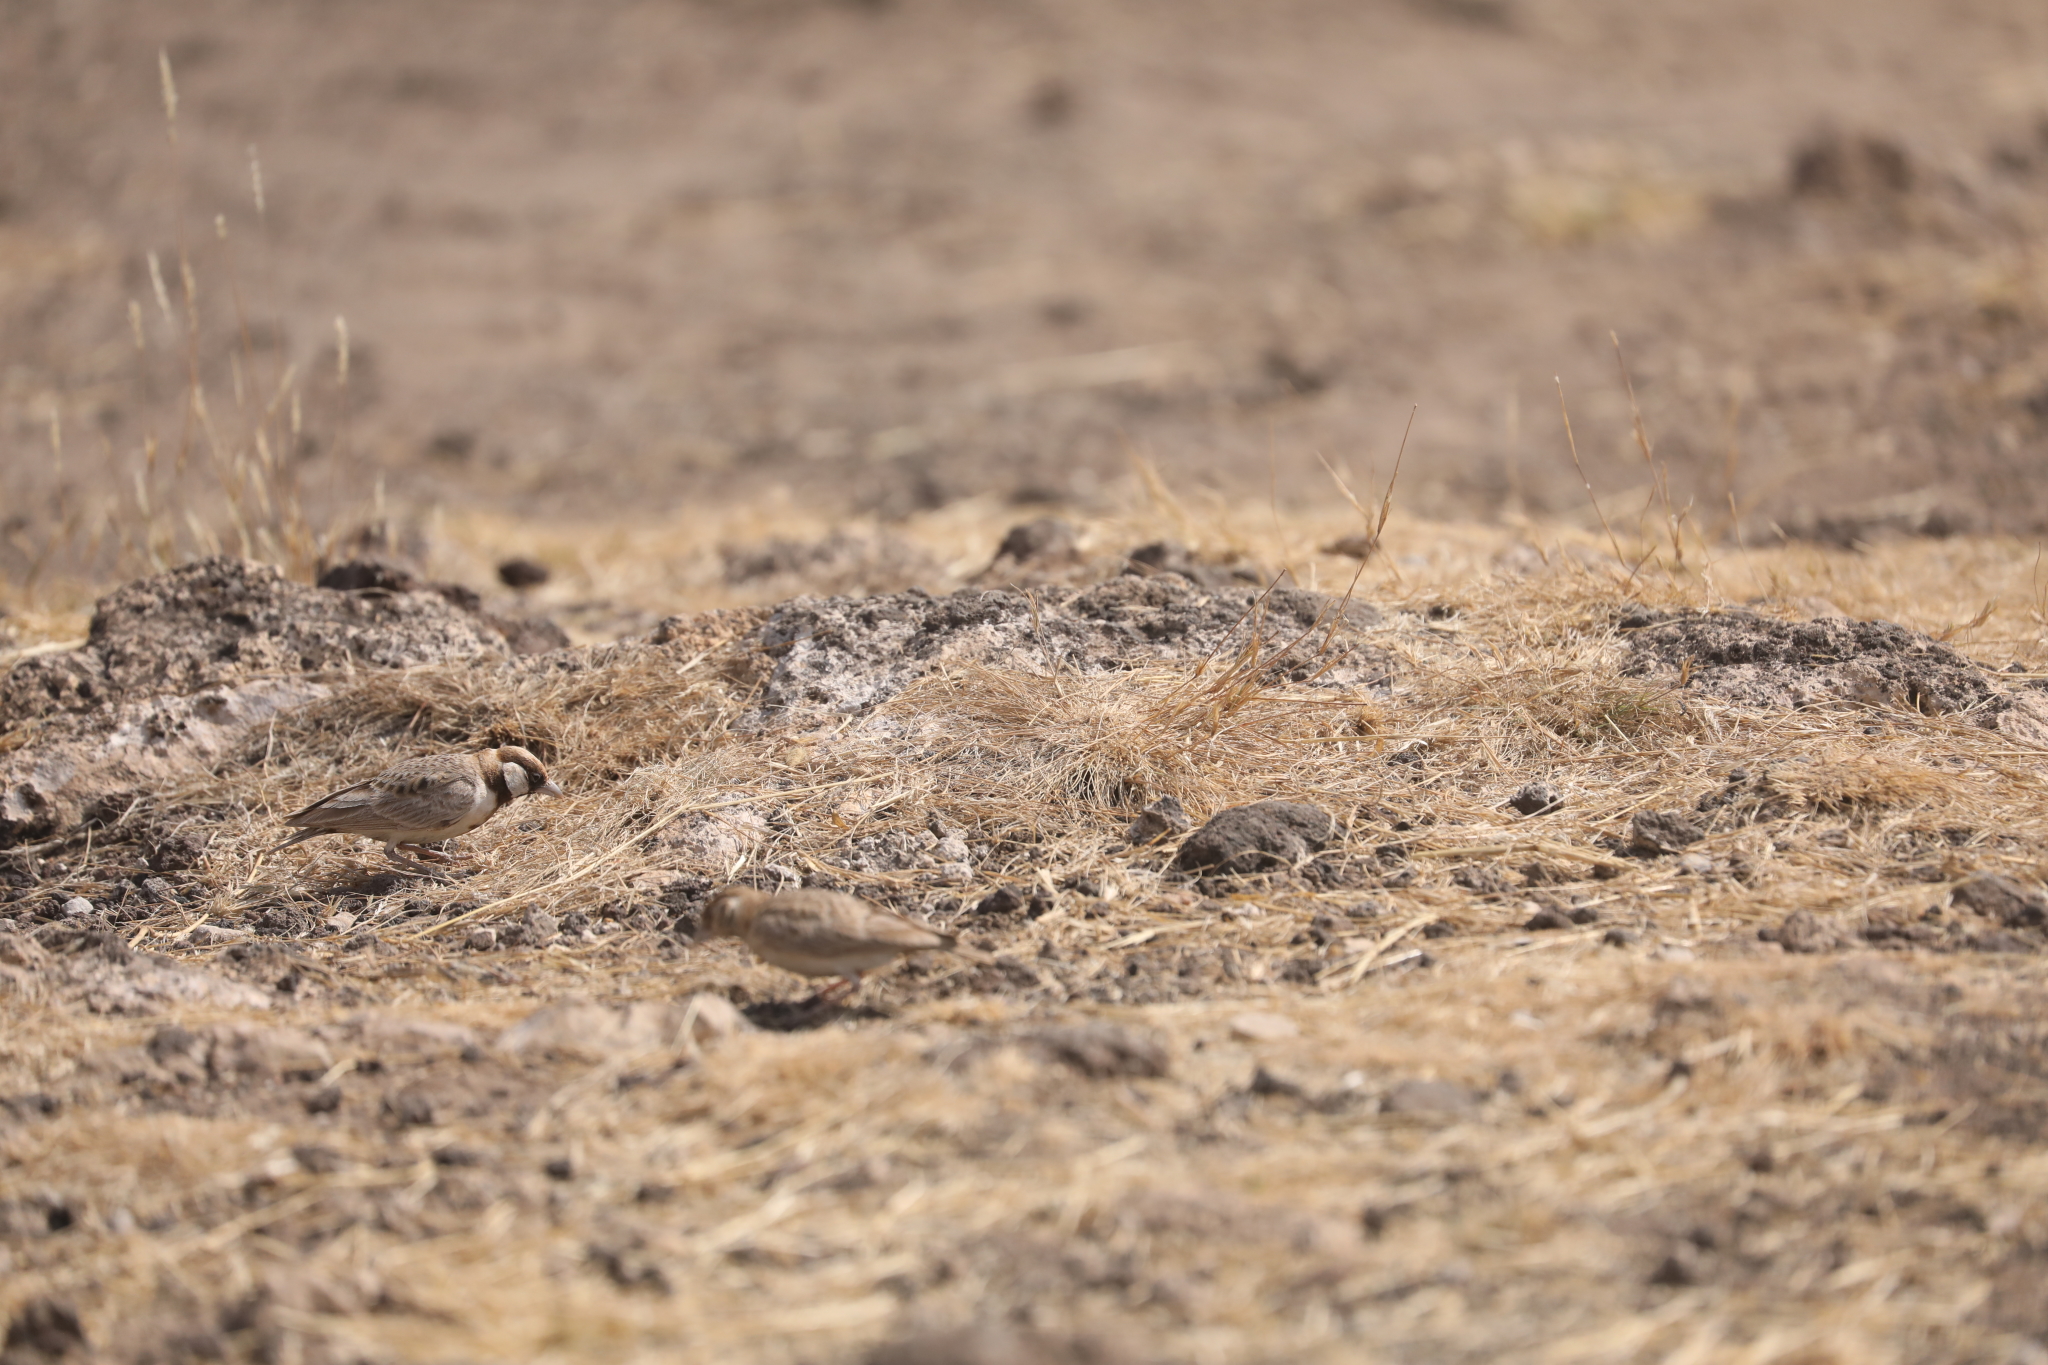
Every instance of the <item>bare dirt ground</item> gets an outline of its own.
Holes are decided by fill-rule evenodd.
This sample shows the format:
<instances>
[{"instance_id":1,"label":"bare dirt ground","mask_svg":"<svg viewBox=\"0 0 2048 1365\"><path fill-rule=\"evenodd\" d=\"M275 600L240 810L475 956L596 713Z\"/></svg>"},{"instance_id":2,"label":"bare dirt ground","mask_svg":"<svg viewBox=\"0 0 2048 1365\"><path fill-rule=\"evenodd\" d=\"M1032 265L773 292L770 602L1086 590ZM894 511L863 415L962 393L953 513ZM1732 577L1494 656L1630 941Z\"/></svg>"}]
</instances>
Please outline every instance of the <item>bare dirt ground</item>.
<instances>
[{"instance_id":1,"label":"bare dirt ground","mask_svg":"<svg viewBox=\"0 0 2048 1365\"><path fill-rule=\"evenodd\" d=\"M38 562L53 531L137 514L134 468L153 434L156 506L171 500L171 455L204 464L210 437L185 411L193 367L208 382L213 436L228 444L290 381L296 428L270 442L284 477L323 513L362 512L378 488L409 516L475 512L609 529L695 508L896 517L979 495L1108 507L1138 448L1180 488L1327 497L1315 454L1382 478L1410 404L1419 404L1405 505L1428 515L1586 514L1563 444L1552 377L1566 381L1588 470L1610 495L1645 485L1608 336L1619 332L1677 493L1719 537L1733 495L1754 540L1775 525L1850 537L1862 525L2039 527L2048 301L2038 244L2048 208L2048 17L2032 4L1630 3L1578 0L1419 0L1366 4L603 3L591 5L355 5L344 22L302 5L14 6L0 54L0 352L11 575ZM178 140L167 142L156 67L160 49L176 73ZM189 552L205 537L172 515L159 531ZM351 374L338 387L336 316L346 317ZM102 530L102 581L121 537Z\"/></svg>"},{"instance_id":2,"label":"bare dirt ground","mask_svg":"<svg viewBox=\"0 0 2048 1365\"><path fill-rule=\"evenodd\" d=\"M266 6L0 7L0 1361L690 1360L981 1365L1321 1361L2036 1362L2048 1357L2047 1042L2048 589L2038 551L2048 419L2048 13L2035 6L1435 0L1359 5L768 3ZM521 803L460 842L472 861L426 880L335 840L274 853L282 813L402 757L516 741L541 754L570 796ZM840 1004L695 927L706 892L730 879L846 888L949 929L990 960L911 959ZM1380 504L1410 406L1420 405L1388 518ZM1608 332L1620 334L1646 426L1641 443ZM1557 409L1562 378L1590 499Z\"/></svg>"}]
</instances>

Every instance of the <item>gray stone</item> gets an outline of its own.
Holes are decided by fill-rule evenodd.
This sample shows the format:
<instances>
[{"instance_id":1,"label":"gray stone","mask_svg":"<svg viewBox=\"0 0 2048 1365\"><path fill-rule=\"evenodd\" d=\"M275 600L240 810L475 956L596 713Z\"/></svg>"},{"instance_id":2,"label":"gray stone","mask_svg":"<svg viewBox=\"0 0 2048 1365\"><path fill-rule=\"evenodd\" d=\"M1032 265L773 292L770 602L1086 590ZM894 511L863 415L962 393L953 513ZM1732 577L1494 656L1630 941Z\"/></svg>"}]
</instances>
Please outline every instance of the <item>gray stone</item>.
<instances>
[{"instance_id":1,"label":"gray stone","mask_svg":"<svg viewBox=\"0 0 2048 1365\"><path fill-rule=\"evenodd\" d=\"M1184 871L1241 874L1294 867L1327 846L1337 827L1331 815L1314 805L1281 801L1264 801L1219 812L1184 842L1173 864Z\"/></svg>"}]
</instances>

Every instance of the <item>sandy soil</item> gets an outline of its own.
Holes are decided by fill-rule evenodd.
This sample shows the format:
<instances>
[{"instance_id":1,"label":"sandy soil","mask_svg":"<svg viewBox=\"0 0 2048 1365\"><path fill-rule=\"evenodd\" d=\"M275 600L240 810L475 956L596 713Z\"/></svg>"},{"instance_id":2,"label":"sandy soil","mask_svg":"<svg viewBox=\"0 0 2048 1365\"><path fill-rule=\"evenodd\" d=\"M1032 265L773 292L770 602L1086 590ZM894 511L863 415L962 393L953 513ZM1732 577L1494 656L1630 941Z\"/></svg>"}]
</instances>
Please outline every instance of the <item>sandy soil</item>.
<instances>
[{"instance_id":1,"label":"sandy soil","mask_svg":"<svg viewBox=\"0 0 2048 1365\"><path fill-rule=\"evenodd\" d=\"M1422 513L1584 512L1559 423L1553 375L1565 379L1587 468L1613 499L1646 486L1608 336L1618 331L1677 495L1719 534L1733 493L1759 536L1886 495L1913 495L1848 523L2040 525L2047 303L2037 245L2048 203L2048 15L2029 3L1626 4L1592 0L1417 0L1363 4L605 3L588 6L354 5L344 21L304 5L23 6L0 47L0 350L15 567L39 552L31 519L127 492L144 440L188 441L181 251L197 282L198 360L217 412L259 404L292 362L304 427L295 473L326 510L384 495L410 516L439 505L614 522L714 499L896 516L978 492L1098 507L1140 448L1179 486L1329 497L1314 452L1383 477L1411 403L1419 405L1404 497ZM178 142L167 144L155 60L161 47L177 75ZM336 391L336 315L348 319L350 384ZM261 161L265 212L251 201L250 149ZM69 466L46 460L57 416Z\"/></svg>"}]
</instances>

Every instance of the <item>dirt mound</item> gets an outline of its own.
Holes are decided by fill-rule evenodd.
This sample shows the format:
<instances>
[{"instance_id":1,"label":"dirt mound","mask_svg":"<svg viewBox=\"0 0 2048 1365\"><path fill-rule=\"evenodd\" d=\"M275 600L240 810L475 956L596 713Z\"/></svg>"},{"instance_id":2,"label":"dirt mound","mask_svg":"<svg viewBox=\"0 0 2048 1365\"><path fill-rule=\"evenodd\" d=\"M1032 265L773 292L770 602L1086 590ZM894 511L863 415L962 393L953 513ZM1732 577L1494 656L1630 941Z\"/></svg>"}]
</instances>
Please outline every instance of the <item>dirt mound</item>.
<instances>
[{"instance_id":1,"label":"dirt mound","mask_svg":"<svg viewBox=\"0 0 2048 1365\"><path fill-rule=\"evenodd\" d=\"M1381 620L1368 605L1306 590L1278 588L1263 600L1253 586L1203 588L1174 573L1149 577L1123 576L1085 589L1049 588L1034 593L966 590L941 598L918 591L873 598L801 598L781 606L760 631L761 646L776 659L755 723L783 723L864 710L885 701L944 661L967 660L1032 669L1104 673L1154 662L1193 661L1242 649L1255 635L1274 651L1277 676L1327 686L1369 686L1384 682L1392 669L1387 657L1356 638ZM1326 633L1338 661L1321 652ZM1282 659L1276 653L1298 639L1300 643Z\"/></svg>"},{"instance_id":2,"label":"dirt mound","mask_svg":"<svg viewBox=\"0 0 2048 1365\"><path fill-rule=\"evenodd\" d=\"M269 565L217 556L127 584L97 603L86 644L80 650L25 659L0 679L0 711L12 726L57 712L87 712L153 696L182 696L259 677L359 667L396 668L477 655L503 655L501 638L477 617L431 592L350 592L296 585Z\"/></svg>"},{"instance_id":3,"label":"dirt mound","mask_svg":"<svg viewBox=\"0 0 2048 1365\"><path fill-rule=\"evenodd\" d=\"M1679 675L1690 688L1731 701L1770 708L1795 708L1826 701L1847 700L1941 714L1979 707L1999 697L1981 666L1928 636L1888 622L1831 618L1792 623L1744 613L1701 614L1656 617L1645 614L1624 619L1631 658L1622 671L1629 676Z\"/></svg>"},{"instance_id":4,"label":"dirt mound","mask_svg":"<svg viewBox=\"0 0 2048 1365\"><path fill-rule=\"evenodd\" d=\"M0 747L12 748L0 770L0 848L65 831L100 806L118 810L152 785L220 758L240 735L286 710L328 695L328 686L308 675L397 668L472 657L503 658L507 643L488 621L436 592L341 591L294 584L268 565L217 556L127 584L99 601L83 648L28 658L0 677Z\"/></svg>"}]
</instances>

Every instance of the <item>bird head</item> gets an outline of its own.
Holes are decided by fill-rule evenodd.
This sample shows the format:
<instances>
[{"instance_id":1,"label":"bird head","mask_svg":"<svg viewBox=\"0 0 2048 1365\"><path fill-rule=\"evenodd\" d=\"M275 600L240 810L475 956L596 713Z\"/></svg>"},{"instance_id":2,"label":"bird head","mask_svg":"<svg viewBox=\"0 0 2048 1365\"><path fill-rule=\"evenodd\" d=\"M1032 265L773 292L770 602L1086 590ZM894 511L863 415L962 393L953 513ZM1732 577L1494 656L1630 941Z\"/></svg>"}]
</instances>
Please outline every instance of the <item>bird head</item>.
<instances>
[{"instance_id":1,"label":"bird head","mask_svg":"<svg viewBox=\"0 0 2048 1365\"><path fill-rule=\"evenodd\" d=\"M564 792L549 776L542 762L527 749L514 745L503 745L495 751L509 792L513 798L525 795L563 796Z\"/></svg>"},{"instance_id":2,"label":"bird head","mask_svg":"<svg viewBox=\"0 0 2048 1365\"><path fill-rule=\"evenodd\" d=\"M730 885L714 889L707 898L700 915L700 938L738 937L744 934L751 909L760 894L750 888L736 885Z\"/></svg>"}]
</instances>

